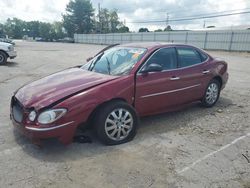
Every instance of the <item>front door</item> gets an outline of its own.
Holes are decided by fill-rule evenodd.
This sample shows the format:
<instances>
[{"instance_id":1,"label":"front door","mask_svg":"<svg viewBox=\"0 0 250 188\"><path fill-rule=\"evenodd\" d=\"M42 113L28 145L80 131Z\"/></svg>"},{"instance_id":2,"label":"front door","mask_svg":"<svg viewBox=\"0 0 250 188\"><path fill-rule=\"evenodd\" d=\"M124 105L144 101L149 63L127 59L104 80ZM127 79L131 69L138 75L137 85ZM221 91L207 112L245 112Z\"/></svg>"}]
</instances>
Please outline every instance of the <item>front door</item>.
<instances>
[{"instance_id":1,"label":"front door","mask_svg":"<svg viewBox=\"0 0 250 188\"><path fill-rule=\"evenodd\" d=\"M177 58L176 49L172 47L168 48L162 48L156 51L147 61L142 68L147 67L151 64L157 64L161 66L163 70L159 72L154 72L142 73L138 72L136 78L136 88L135 103L135 107L137 111L140 115L145 115L159 112L168 107L180 102L177 95L174 91L179 88L179 81L175 74L177 66Z\"/></svg>"}]
</instances>

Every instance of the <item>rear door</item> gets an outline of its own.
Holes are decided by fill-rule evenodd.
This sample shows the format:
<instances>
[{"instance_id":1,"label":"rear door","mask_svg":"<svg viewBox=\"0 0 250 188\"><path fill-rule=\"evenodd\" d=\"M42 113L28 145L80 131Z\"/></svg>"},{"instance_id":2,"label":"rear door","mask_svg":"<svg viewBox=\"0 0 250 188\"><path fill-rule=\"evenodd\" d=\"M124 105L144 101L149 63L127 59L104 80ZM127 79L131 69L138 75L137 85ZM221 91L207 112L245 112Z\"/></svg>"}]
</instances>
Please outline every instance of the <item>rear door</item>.
<instances>
[{"instance_id":1,"label":"rear door","mask_svg":"<svg viewBox=\"0 0 250 188\"><path fill-rule=\"evenodd\" d=\"M176 47L178 59L178 68L176 72L176 75L181 83L180 85L182 89L181 91L182 103L188 103L202 98L206 87L211 78L210 70L206 67L208 67L206 62L209 58L207 57L196 49L191 47Z\"/></svg>"}]
</instances>

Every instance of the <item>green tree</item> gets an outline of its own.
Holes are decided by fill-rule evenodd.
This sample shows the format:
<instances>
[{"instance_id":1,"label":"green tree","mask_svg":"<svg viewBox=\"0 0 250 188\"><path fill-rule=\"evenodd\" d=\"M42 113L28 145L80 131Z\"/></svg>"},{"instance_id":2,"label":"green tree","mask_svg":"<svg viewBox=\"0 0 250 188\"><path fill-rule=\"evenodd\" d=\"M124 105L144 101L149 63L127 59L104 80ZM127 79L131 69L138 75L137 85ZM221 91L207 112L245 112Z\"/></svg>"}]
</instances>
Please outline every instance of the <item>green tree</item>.
<instances>
[{"instance_id":1,"label":"green tree","mask_svg":"<svg viewBox=\"0 0 250 188\"><path fill-rule=\"evenodd\" d=\"M63 23L61 22L54 22L52 25L52 35L53 35L55 36L51 38L55 39L60 39L65 37L64 29L63 27Z\"/></svg>"},{"instance_id":2,"label":"green tree","mask_svg":"<svg viewBox=\"0 0 250 188\"><path fill-rule=\"evenodd\" d=\"M32 38L39 37L40 37L40 28L39 30L40 26L40 22L38 21L29 21L31 22L27 22L26 26L27 24L26 33L24 33L30 37L34 37Z\"/></svg>"},{"instance_id":3,"label":"green tree","mask_svg":"<svg viewBox=\"0 0 250 188\"><path fill-rule=\"evenodd\" d=\"M125 33L129 32L129 27L125 26L123 26L119 28L118 31L120 33Z\"/></svg>"},{"instance_id":4,"label":"green tree","mask_svg":"<svg viewBox=\"0 0 250 188\"><path fill-rule=\"evenodd\" d=\"M23 21L17 18L11 18L13 19L8 18L5 24L5 31L6 33L9 37L17 39L21 39L23 37L23 33L24 33L26 27L26 23Z\"/></svg>"},{"instance_id":5,"label":"green tree","mask_svg":"<svg viewBox=\"0 0 250 188\"><path fill-rule=\"evenodd\" d=\"M109 33L110 29L109 19L110 15L109 14L109 10L105 8L103 10L102 8L97 16L99 19L97 26L98 32L101 33Z\"/></svg>"},{"instance_id":6,"label":"green tree","mask_svg":"<svg viewBox=\"0 0 250 188\"><path fill-rule=\"evenodd\" d=\"M140 27L139 32L149 32L148 28L141 28Z\"/></svg>"},{"instance_id":7,"label":"green tree","mask_svg":"<svg viewBox=\"0 0 250 188\"><path fill-rule=\"evenodd\" d=\"M109 15L110 27L111 25L110 29L112 30L109 30L113 33L117 32L118 30L117 28L119 24L120 24L118 15L116 10L114 10L110 12Z\"/></svg>"},{"instance_id":8,"label":"green tree","mask_svg":"<svg viewBox=\"0 0 250 188\"><path fill-rule=\"evenodd\" d=\"M172 29L170 25L169 25L163 30L166 31L172 31Z\"/></svg>"},{"instance_id":9,"label":"green tree","mask_svg":"<svg viewBox=\"0 0 250 188\"><path fill-rule=\"evenodd\" d=\"M91 2L89 1L91 0L70 0L66 8L66 14L63 15L63 25L66 30L68 34L68 35L72 37L74 33L90 33L92 30L94 26L93 16L94 14L94 10Z\"/></svg>"},{"instance_id":10,"label":"green tree","mask_svg":"<svg viewBox=\"0 0 250 188\"><path fill-rule=\"evenodd\" d=\"M108 9L104 8L103 10L102 8L97 16L98 20L96 26L96 31L99 33L108 33L113 32L111 33L119 32L118 29L119 25L121 25L121 22L120 24L118 14L116 10L109 11Z\"/></svg>"},{"instance_id":11,"label":"green tree","mask_svg":"<svg viewBox=\"0 0 250 188\"><path fill-rule=\"evenodd\" d=\"M51 24L49 23L40 22L39 29L40 37L45 38L43 39L50 40L51 38L52 31L51 28Z\"/></svg>"},{"instance_id":12,"label":"green tree","mask_svg":"<svg viewBox=\"0 0 250 188\"><path fill-rule=\"evenodd\" d=\"M0 23L0 38L4 36L4 25Z\"/></svg>"}]
</instances>

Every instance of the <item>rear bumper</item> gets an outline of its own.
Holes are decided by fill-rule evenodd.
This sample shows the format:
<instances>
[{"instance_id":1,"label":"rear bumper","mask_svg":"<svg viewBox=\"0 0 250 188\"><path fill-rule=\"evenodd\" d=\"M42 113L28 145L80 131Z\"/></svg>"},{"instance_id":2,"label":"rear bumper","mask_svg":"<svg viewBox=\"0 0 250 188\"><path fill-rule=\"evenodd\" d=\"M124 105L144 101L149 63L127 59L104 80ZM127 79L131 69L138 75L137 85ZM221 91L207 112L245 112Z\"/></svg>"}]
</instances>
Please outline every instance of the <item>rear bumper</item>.
<instances>
[{"instance_id":1,"label":"rear bumper","mask_svg":"<svg viewBox=\"0 0 250 188\"><path fill-rule=\"evenodd\" d=\"M222 79L222 85L221 89L224 89L228 81L229 77L229 76L228 72L227 72L223 74Z\"/></svg>"}]
</instances>

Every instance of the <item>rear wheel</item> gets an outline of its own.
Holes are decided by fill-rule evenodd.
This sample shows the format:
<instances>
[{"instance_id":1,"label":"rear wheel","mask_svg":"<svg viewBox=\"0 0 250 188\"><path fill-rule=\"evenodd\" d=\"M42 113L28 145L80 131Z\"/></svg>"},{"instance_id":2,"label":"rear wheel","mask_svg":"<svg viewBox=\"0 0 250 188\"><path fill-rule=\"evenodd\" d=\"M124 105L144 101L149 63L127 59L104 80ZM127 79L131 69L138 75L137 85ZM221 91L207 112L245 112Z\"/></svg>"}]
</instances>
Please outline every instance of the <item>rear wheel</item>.
<instances>
[{"instance_id":1,"label":"rear wheel","mask_svg":"<svg viewBox=\"0 0 250 188\"><path fill-rule=\"evenodd\" d=\"M4 52L0 51L0 65L6 64L7 60L7 56Z\"/></svg>"},{"instance_id":2,"label":"rear wheel","mask_svg":"<svg viewBox=\"0 0 250 188\"><path fill-rule=\"evenodd\" d=\"M95 121L95 127L97 134L98 138L105 144L108 145L115 145L124 143L132 140L136 134L137 125L138 123L137 116L133 108L128 104L124 102L113 102L105 105L97 112L96 120Z\"/></svg>"},{"instance_id":3,"label":"rear wheel","mask_svg":"<svg viewBox=\"0 0 250 188\"><path fill-rule=\"evenodd\" d=\"M207 107L211 107L215 105L218 100L220 95L220 91L221 85L218 80L214 79L210 81L208 85L204 96L202 100L202 102L203 106Z\"/></svg>"}]
</instances>

